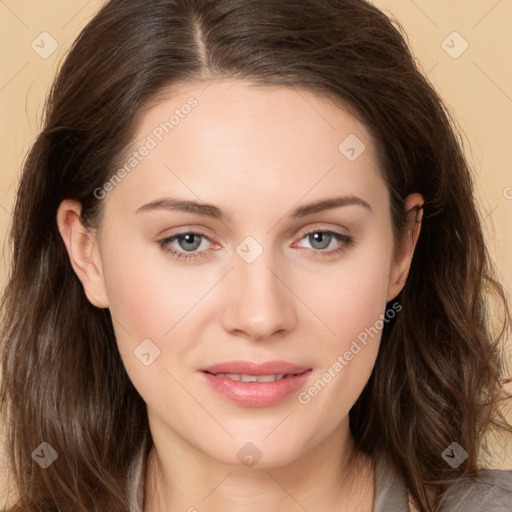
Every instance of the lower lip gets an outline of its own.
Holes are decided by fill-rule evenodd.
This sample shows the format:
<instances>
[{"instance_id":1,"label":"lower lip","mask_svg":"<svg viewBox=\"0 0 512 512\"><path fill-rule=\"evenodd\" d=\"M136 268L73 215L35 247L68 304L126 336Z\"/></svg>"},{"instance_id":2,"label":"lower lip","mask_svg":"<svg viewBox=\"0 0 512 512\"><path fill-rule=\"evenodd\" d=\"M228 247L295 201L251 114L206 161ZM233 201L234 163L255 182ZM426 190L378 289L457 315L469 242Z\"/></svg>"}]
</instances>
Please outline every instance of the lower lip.
<instances>
[{"instance_id":1,"label":"lower lip","mask_svg":"<svg viewBox=\"0 0 512 512\"><path fill-rule=\"evenodd\" d=\"M205 377L207 382L218 394L239 405L251 407L261 407L275 405L300 389L308 378L312 370L310 369L298 375L290 375L278 381L270 382L245 382L237 381L224 377L219 377L205 372L201 372Z\"/></svg>"}]
</instances>

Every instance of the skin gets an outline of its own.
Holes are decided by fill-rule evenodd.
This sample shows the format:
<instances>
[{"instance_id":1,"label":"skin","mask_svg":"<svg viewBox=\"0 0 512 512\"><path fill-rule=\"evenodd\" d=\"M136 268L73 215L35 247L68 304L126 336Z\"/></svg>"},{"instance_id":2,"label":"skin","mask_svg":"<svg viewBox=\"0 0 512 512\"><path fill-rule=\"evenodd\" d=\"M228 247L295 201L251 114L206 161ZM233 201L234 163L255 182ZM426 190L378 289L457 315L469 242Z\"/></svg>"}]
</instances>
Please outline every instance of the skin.
<instances>
[{"instance_id":1,"label":"skin","mask_svg":"<svg viewBox=\"0 0 512 512\"><path fill-rule=\"evenodd\" d=\"M305 406L293 395L270 407L243 407L229 402L209 388L196 370L203 366L239 358L256 362L282 360L314 368L303 390L307 389L348 350L361 331L372 326L386 310L386 302L396 297L405 283L421 225L413 208L424 203L420 194L411 194L406 200L409 222L406 234L399 244L393 239L388 190L379 172L373 141L365 127L345 111L313 93L285 87L260 87L247 82L225 79L208 84L193 83L174 88L143 112L132 148L140 147L153 130L192 95L199 103L103 200L103 217L97 230L87 230L79 223L80 204L66 199L59 207L57 221L73 267L91 304L111 310L120 354L131 380L145 401L154 444L148 464L145 511L291 511L316 510L373 511L374 501L374 476L370 462L360 454L350 466L345 462L353 447L347 416L372 373L380 340L380 332ZM213 204L230 214L230 222L167 209L135 213L144 203L172 196ZM288 214L295 207L321 199L351 194L367 201L372 211L359 205L344 206L293 219ZM187 260L174 258L156 242L179 232L201 232L210 238L175 239L170 245L177 252L207 255ZM355 134L367 147L355 161L349 161L337 147L350 134ZM132 352L147 337L160 349L160 356L147 367ZM253 237L264 252L250 264L235 252L247 236ZM263 455L253 468L245 466L236 455L250 441ZM319 242L304 233L328 230L353 237L354 243L348 246L332 237ZM344 246L345 250L327 257L320 254Z\"/></svg>"}]
</instances>

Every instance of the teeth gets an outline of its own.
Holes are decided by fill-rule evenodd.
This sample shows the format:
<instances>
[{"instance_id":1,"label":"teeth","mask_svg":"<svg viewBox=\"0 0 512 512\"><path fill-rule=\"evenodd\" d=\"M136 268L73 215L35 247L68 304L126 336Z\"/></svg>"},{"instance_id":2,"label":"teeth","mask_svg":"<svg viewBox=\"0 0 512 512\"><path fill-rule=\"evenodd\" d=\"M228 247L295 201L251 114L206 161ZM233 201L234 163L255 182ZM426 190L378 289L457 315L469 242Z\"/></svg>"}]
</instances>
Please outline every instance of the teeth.
<instances>
[{"instance_id":1,"label":"teeth","mask_svg":"<svg viewBox=\"0 0 512 512\"><path fill-rule=\"evenodd\" d=\"M271 375L257 376L241 374L221 373L217 373L219 374L214 374L218 377L225 377L236 381L247 382L272 382L280 380L284 378L285 374Z\"/></svg>"}]
</instances>

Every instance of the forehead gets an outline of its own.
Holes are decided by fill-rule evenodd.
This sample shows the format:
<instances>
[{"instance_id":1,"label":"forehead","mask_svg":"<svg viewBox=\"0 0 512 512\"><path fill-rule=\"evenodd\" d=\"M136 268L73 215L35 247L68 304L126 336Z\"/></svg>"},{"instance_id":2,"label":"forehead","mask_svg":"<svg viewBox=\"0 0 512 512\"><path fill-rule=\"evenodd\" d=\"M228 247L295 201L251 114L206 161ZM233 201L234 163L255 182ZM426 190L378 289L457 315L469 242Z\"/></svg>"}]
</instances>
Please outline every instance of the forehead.
<instances>
[{"instance_id":1,"label":"forehead","mask_svg":"<svg viewBox=\"0 0 512 512\"><path fill-rule=\"evenodd\" d=\"M140 140L151 133L161 142L171 131L174 139L179 138L179 132L186 132L187 137L193 133L205 135L208 130L212 135L222 131L237 136L237 140L247 140L253 144L258 141L253 137L258 134L263 141L263 131L273 135L279 131L279 136L275 143L284 147L289 142L300 139L314 140L320 136L336 150L338 140L345 135L358 135L366 145L368 152L374 152L373 142L365 126L349 112L349 107L339 100L335 103L331 98L307 90L292 86L263 85L248 81L231 79L215 79L209 82L182 83L164 90L149 100L139 115L136 137ZM193 120L185 122L188 117Z\"/></svg>"},{"instance_id":2,"label":"forehead","mask_svg":"<svg viewBox=\"0 0 512 512\"><path fill-rule=\"evenodd\" d=\"M386 198L387 191L378 169L374 143L366 127L348 112L328 99L303 89L284 86L264 86L237 80L216 79L211 82L187 83L168 90L153 99L139 116L135 138L124 156L126 165L135 151L146 148L129 171L129 176L113 190L113 195L123 195L134 201L154 199L177 190L212 203L215 198L225 198L234 193L246 207L254 200L265 198L269 205L276 199L295 205L301 198L312 199L335 192L365 195L368 202Z\"/></svg>"}]
</instances>

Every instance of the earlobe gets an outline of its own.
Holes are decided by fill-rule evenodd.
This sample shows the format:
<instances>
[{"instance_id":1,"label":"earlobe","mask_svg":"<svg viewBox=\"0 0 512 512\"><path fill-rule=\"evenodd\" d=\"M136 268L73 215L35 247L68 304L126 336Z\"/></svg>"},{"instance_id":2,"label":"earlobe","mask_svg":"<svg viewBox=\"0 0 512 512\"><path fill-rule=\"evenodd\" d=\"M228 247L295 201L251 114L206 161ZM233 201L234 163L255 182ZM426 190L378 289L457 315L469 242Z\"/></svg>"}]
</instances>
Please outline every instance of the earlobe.
<instances>
[{"instance_id":1,"label":"earlobe","mask_svg":"<svg viewBox=\"0 0 512 512\"><path fill-rule=\"evenodd\" d=\"M398 295L405 285L408 276L414 253L421 229L423 214L423 207L424 201L422 196L417 193L409 195L406 199L407 221L406 229L399 246L395 249L393 261L391 265L387 301L393 300Z\"/></svg>"},{"instance_id":2,"label":"earlobe","mask_svg":"<svg viewBox=\"0 0 512 512\"><path fill-rule=\"evenodd\" d=\"M87 298L95 307L105 308L109 306L104 282L100 254L94 231L85 227L80 219L81 205L78 201L64 200L60 205L57 212L57 223L59 231L66 247L72 268L82 283Z\"/></svg>"}]
</instances>

